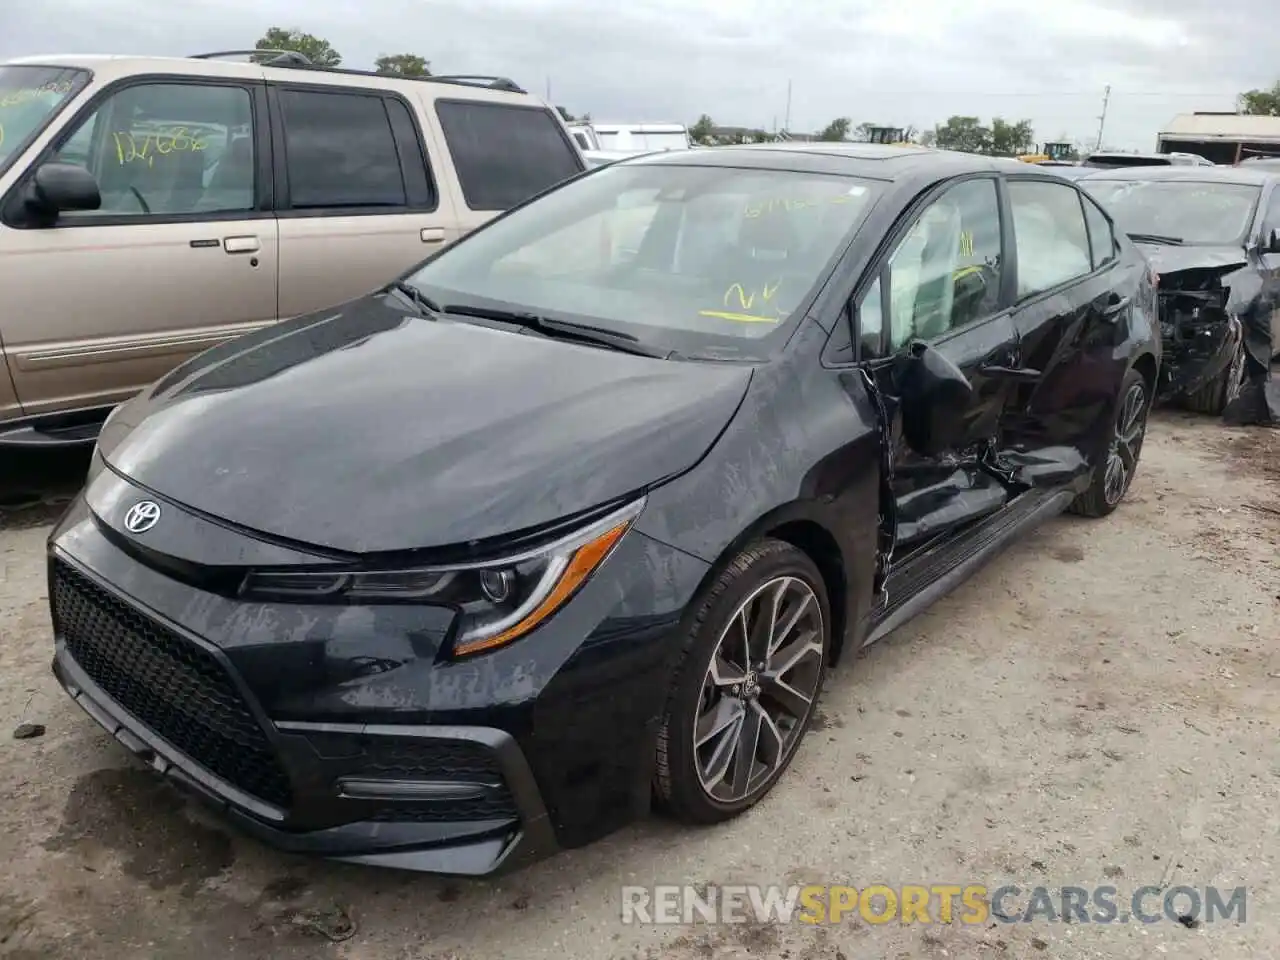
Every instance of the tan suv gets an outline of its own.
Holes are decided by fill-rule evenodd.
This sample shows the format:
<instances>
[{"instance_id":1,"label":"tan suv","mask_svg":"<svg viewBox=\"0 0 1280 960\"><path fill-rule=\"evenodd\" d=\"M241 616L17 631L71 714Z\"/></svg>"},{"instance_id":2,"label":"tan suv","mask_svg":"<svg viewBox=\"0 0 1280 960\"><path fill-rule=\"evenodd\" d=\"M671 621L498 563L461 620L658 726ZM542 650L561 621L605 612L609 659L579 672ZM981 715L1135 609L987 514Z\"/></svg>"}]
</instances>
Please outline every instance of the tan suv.
<instances>
[{"instance_id":1,"label":"tan suv","mask_svg":"<svg viewBox=\"0 0 1280 960\"><path fill-rule=\"evenodd\" d=\"M297 55L272 53L268 63L227 61L259 50L186 58L46 57L0 62L0 447L90 443L109 410L192 355L228 338L369 293L497 214L586 168L556 110L502 78L443 77L415 80L313 66Z\"/></svg>"}]
</instances>

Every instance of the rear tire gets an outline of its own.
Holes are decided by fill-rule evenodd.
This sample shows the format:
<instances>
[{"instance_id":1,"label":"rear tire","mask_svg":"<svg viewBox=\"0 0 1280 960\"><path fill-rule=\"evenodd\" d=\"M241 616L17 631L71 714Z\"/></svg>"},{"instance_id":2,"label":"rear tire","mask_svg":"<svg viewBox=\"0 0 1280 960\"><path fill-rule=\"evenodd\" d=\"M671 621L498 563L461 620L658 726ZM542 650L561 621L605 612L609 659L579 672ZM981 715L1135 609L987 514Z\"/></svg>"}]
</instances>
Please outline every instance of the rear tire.
<instances>
[{"instance_id":1,"label":"rear tire","mask_svg":"<svg viewBox=\"0 0 1280 960\"><path fill-rule=\"evenodd\" d=\"M1090 486L1075 499L1068 509L1070 513L1095 518L1107 516L1114 511L1129 488L1137 468L1152 400L1151 388L1139 371L1130 368L1122 381L1111 433L1094 468Z\"/></svg>"},{"instance_id":2,"label":"rear tire","mask_svg":"<svg viewBox=\"0 0 1280 960\"><path fill-rule=\"evenodd\" d=\"M1244 375L1244 344L1238 344L1231 361L1226 368L1217 378L1185 396L1184 406L1193 412L1213 416L1220 416L1228 404L1238 396Z\"/></svg>"},{"instance_id":3,"label":"rear tire","mask_svg":"<svg viewBox=\"0 0 1280 960\"><path fill-rule=\"evenodd\" d=\"M657 805L679 821L696 824L713 824L734 818L766 796L789 766L812 720L831 648L829 602L820 571L808 556L788 543L766 538L747 547L727 565L696 604L667 700L658 737L654 784Z\"/></svg>"}]
</instances>

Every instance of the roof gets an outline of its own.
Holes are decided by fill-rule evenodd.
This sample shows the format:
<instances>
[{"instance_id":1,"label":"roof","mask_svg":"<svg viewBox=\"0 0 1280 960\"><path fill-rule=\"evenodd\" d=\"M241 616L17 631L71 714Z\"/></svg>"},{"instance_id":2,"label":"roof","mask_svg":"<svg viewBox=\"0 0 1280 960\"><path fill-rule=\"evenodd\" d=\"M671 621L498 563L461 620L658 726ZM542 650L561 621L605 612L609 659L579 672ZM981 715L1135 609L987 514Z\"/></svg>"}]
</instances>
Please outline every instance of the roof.
<instances>
[{"instance_id":1,"label":"roof","mask_svg":"<svg viewBox=\"0 0 1280 960\"><path fill-rule=\"evenodd\" d=\"M1280 117L1254 115L1214 113L1193 113L1176 115L1157 135L1165 139L1244 140L1280 140Z\"/></svg>"},{"instance_id":2,"label":"roof","mask_svg":"<svg viewBox=\"0 0 1280 960\"><path fill-rule=\"evenodd\" d=\"M941 178L972 172L997 171L1034 175L1038 168L1010 158L1000 158L914 146L900 146L853 142L779 142L722 146L703 150L665 152L623 161L622 163L672 163L680 165L725 166L837 174L887 181L903 180L931 175Z\"/></svg>"},{"instance_id":3,"label":"roof","mask_svg":"<svg viewBox=\"0 0 1280 960\"><path fill-rule=\"evenodd\" d=\"M1270 181L1280 179L1280 171L1269 169L1260 169L1250 166L1206 166L1174 165L1170 166L1148 166L1096 168L1081 179L1094 180L1139 180L1143 181L1180 180L1192 182L1217 182L1250 185L1262 185Z\"/></svg>"},{"instance_id":4,"label":"roof","mask_svg":"<svg viewBox=\"0 0 1280 960\"><path fill-rule=\"evenodd\" d=\"M467 87L490 94L515 94L528 98L532 96L509 79L498 77L436 75L421 78L380 75L372 71L298 63L223 59L228 56L253 54L268 55L274 51L229 51L229 52L180 57L91 54L34 55L0 61L0 66L43 66L87 70L104 80L139 74L174 74L247 80L312 81L321 78L338 79L355 85L384 87L388 85L434 83Z\"/></svg>"}]
</instances>

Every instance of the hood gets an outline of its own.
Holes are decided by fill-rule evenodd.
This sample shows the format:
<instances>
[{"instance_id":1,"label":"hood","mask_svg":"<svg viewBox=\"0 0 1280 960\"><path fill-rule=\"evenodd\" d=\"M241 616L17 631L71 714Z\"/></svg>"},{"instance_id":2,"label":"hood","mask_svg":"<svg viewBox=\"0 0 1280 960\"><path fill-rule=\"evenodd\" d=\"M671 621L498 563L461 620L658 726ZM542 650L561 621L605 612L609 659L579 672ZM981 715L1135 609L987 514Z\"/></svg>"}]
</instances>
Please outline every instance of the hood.
<instances>
[{"instance_id":1,"label":"hood","mask_svg":"<svg viewBox=\"0 0 1280 960\"><path fill-rule=\"evenodd\" d=\"M1179 246L1139 242L1138 245L1158 274L1173 273L1189 269L1235 269L1246 265L1248 261L1244 248L1240 246Z\"/></svg>"},{"instance_id":2,"label":"hood","mask_svg":"<svg viewBox=\"0 0 1280 960\"><path fill-rule=\"evenodd\" d=\"M104 428L99 449L113 469L166 498L216 518L301 544L354 553L411 550L461 544L534 528L611 501L689 469L706 453L737 410L752 375L747 365L658 360L460 322L408 316L398 297L375 295L319 316L294 320L217 347L179 369L118 412Z\"/></svg>"}]
</instances>

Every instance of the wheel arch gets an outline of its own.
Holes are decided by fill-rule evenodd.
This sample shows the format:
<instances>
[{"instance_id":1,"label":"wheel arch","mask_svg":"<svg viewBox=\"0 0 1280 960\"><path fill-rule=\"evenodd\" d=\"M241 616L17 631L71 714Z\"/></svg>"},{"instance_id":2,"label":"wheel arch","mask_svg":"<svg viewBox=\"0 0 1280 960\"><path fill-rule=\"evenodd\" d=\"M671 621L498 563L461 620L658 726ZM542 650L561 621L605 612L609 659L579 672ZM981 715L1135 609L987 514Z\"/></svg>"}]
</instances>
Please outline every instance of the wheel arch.
<instances>
[{"instance_id":1,"label":"wheel arch","mask_svg":"<svg viewBox=\"0 0 1280 960\"><path fill-rule=\"evenodd\" d=\"M776 539L789 544L806 555L817 567L826 589L831 619L831 640L830 663L834 665L842 652L854 605L849 580L850 560L830 521L824 517L820 501L797 500L777 506L759 517L723 548L703 576L694 596L702 595L736 556L750 544L766 538Z\"/></svg>"}]
</instances>

